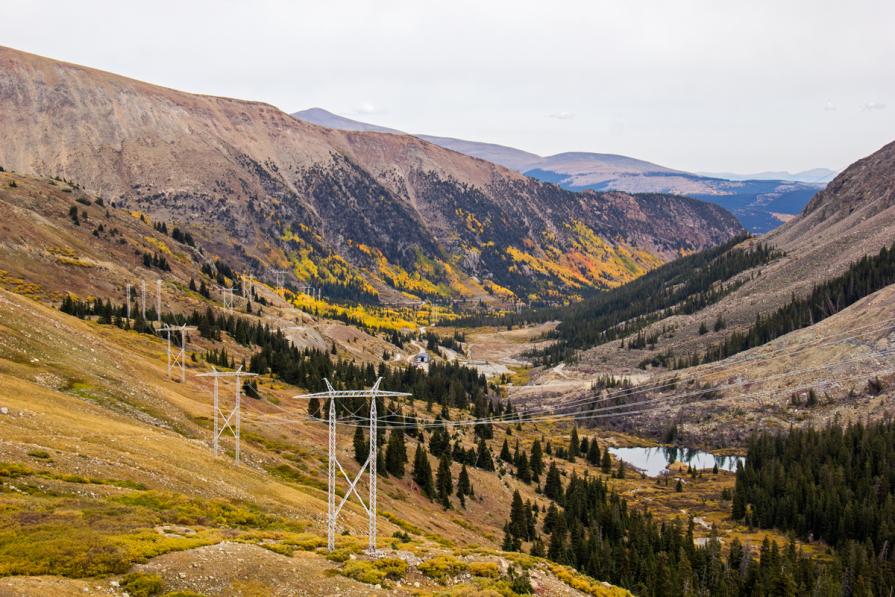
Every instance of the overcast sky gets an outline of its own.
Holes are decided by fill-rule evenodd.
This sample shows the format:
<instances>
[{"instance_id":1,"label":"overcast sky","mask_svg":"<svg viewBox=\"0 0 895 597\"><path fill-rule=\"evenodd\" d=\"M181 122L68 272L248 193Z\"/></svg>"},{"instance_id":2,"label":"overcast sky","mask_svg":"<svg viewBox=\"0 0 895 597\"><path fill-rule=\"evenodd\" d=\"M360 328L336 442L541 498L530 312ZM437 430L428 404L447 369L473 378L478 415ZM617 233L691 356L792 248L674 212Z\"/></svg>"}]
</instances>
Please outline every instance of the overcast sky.
<instances>
[{"instance_id":1,"label":"overcast sky","mask_svg":"<svg viewBox=\"0 0 895 597\"><path fill-rule=\"evenodd\" d=\"M481 0L419 1L176 1L133 2L4 0L0 18L0 44L184 90L270 102L288 112L318 106L346 116L408 131L502 143L544 155L568 150L620 153L691 171L797 170L818 167L839 169L895 139L895 2L864 0L639 1Z\"/></svg>"}]
</instances>

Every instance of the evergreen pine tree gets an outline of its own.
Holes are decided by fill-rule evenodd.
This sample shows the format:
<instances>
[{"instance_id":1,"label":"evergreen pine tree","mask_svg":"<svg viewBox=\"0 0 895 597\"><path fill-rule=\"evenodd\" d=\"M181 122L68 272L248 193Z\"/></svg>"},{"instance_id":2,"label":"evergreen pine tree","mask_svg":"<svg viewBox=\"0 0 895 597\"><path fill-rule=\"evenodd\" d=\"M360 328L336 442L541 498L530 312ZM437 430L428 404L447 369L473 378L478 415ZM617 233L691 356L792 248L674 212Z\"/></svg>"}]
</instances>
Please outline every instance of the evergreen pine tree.
<instances>
[{"instance_id":1,"label":"evergreen pine tree","mask_svg":"<svg viewBox=\"0 0 895 597\"><path fill-rule=\"evenodd\" d=\"M450 496L453 491L453 484L451 474L451 463L449 455L445 452L440 457L436 478L436 487L439 500L443 507L448 510L451 507Z\"/></svg>"},{"instance_id":2,"label":"evergreen pine tree","mask_svg":"<svg viewBox=\"0 0 895 597\"><path fill-rule=\"evenodd\" d=\"M386 447L385 462L385 466L389 474L399 478L403 478L405 470L405 465L407 461L407 455L404 440L404 433L399 429L391 429Z\"/></svg>"},{"instance_id":3,"label":"evergreen pine tree","mask_svg":"<svg viewBox=\"0 0 895 597\"><path fill-rule=\"evenodd\" d=\"M579 438L577 430L577 426L573 426L570 438L568 453L568 461L574 462L576 458L579 454Z\"/></svg>"},{"instance_id":4,"label":"evergreen pine tree","mask_svg":"<svg viewBox=\"0 0 895 597\"><path fill-rule=\"evenodd\" d=\"M558 516L555 524L552 530L548 550L548 557L551 559L560 563L565 563L565 553L566 555L565 539L567 530L563 516Z\"/></svg>"},{"instance_id":5,"label":"evergreen pine tree","mask_svg":"<svg viewBox=\"0 0 895 597\"><path fill-rule=\"evenodd\" d=\"M495 470L492 454L484 439L485 438L480 438L476 455L476 467L484 470L491 471Z\"/></svg>"},{"instance_id":6,"label":"evergreen pine tree","mask_svg":"<svg viewBox=\"0 0 895 597\"><path fill-rule=\"evenodd\" d=\"M512 463L512 457L509 449L507 441L505 437L499 456L500 460L508 463Z\"/></svg>"},{"instance_id":7,"label":"evergreen pine tree","mask_svg":"<svg viewBox=\"0 0 895 597\"><path fill-rule=\"evenodd\" d=\"M551 461L545 482L544 493L547 497L561 504L563 495L563 489L559 471L556 465L555 461Z\"/></svg>"},{"instance_id":8,"label":"evergreen pine tree","mask_svg":"<svg viewBox=\"0 0 895 597\"><path fill-rule=\"evenodd\" d=\"M531 555L537 557L546 557L546 552L545 547L541 538L538 535L534 540L530 552Z\"/></svg>"},{"instance_id":9,"label":"evergreen pine tree","mask_svg":"<svg viewBox=\"0 0 895 597\"><path fill-rule=\"evenodd\" d=\"M540 441L539 439L535 439L532 448L530 461L530 465L534 479L538 479L543 472L544 463L543 462L543 454Z\"/></svg>"},{"instance_id":10,"label":"evergreen pine tree","mask_svg":"<svg viewBox=\"0 0 895 597\"><path fill-rule=\"evenodd\" d=\"M413 479L424 495L432 499L435 497L435 491L431 467L426 449L421 442L419 443L416 450L413 471Z\"/></svg>"},{"instance_id":11,"label":"evergreen pine tree","mask_svg":"<svg viewBox=\"0 0 895 597\"><path fill-rule=\"evenodd\" d=\"M521 551L521 544L517 538L513 535L510 523L506 522L503 529L504 533L504 536L501 549L504 551Z\"/></svg>"},{"instance_id":12,"label":"evergreen pine tree","mask_svg":"<svg viewBox=\"0 0 895 597\"><path fill-rule=\"evenodd\" d=\"M528 534L528 516L530 516L530 508L527 515L525 506L517 489L514 493L511 506L509 526L509 532L513 539L514 550L517 551L521 548L521 542L527 538Z\"/></svg>"},{"instance_id":13,"label":"evergreen pine tree","mask_svg":"<svg viewBox=\"0 0 895 597\"><path fill-rule=\"evenodd\" d=\"M592 439L589 446L587 455L587 459L590 464L597 467L600 463L600 452L599 448L595 439Z\"/></svg>"},{"instance_id":14,"label":"evergreen pine tree","mask_svg":"<svg viewBox=\"0 0 895 597\"><path fill-rule=\"evenodd\" d=\"M544 517L543 532L547 534L551 533L558 519L559 513L555 503L551 502Z\"/></svg>"},{"instance_id":15,"label":"evergreen pine tree","mask_svg":"<svg viewBox=\"0 0 895 597\"><path fill-rule=\"evenodd\" d=\"M357 425L354 435L353 440L354 457L357 463L362 465L367 461L369 453L369 445L362 427Z\"/></svg>"},{"instance_id":16,"label":"evergreen pine tree","mask_svg":"<svg viewBox=\"0 0 895 597\"><path fill-rule=\"evenodd\" d=\"M520 456L517 468L517 477L526 484L531 483L532 479L531 471L527 454L523 451Z\"/></svg>"},{"instance_id":17,"label":"evergreen pine tree","mask_svg":"<svg viewBox=\"0 0 895 597\"><path fill-rule=\"evenodd\" d=\"M457 495L460 501L461 506L465 507L465 496L472 495L472 489L465 463L464 463L461 468L458 478L457 485Z\"/></svg>"}]
</instances>

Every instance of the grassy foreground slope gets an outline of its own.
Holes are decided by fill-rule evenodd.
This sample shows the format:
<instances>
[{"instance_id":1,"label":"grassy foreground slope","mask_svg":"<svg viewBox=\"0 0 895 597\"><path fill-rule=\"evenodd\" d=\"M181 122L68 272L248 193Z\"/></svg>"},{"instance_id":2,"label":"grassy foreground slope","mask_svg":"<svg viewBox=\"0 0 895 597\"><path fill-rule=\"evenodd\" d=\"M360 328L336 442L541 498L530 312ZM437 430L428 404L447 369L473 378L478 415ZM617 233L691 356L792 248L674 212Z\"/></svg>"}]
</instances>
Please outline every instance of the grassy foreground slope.
<instances>
[{"instance_id":1,"label":"grassy foreground slope","mask_svg":"<svg viewBox=\"0 0 895 597\"><path fill-rule=\"evenodd\" d=\"M515 559L532 569L532 581L559 595L571 589L544 563L518 555L502 555L495 550L510 496L495 475L472 470L471 476L481 498L470 501L468 510L446 512L416 492L408 479L380 482L380 546L389 557L398 554L412 565L399 573L356 562L348 556L363 549L365 518L353 504L346 507L344 530L334 562L324 556L323 427L303 420L304 407L287 399L300 390L265 378L259 387L266 400L244 399L243 464L236 466L228 455L215 459L208 445L211 387L192 376L200 369L191 367L186 384L166 380L163 342L144 335L71 317L20 295L0 290L0 505L0 574L17 576L0 581L12 594L64 594L99 585L113 592L112 582L127 583L125 574L142 564L143 576L159 575L164 589L187 588L207 594L285 594L299 582L311 594L328 594L337 586L344 593L369 594L371 585L392 586L407 578L409 592L432 591L453 579L472 590L509 583L508 566ZM596 594L612 594L603 585L567 571L568 579ZM339 439L343 462L350 462L350 433ZM42 577L96 578L90 582ZM277 424L287 414L296 424Z\"/></svg>"}]
</instances>

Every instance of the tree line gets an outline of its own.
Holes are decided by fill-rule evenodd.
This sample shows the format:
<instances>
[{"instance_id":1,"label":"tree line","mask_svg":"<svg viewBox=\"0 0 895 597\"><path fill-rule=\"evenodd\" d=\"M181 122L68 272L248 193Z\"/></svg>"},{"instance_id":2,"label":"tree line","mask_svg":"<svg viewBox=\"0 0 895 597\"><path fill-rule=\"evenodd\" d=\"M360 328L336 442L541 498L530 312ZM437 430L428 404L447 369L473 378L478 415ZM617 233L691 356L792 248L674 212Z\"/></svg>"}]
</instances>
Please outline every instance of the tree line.
<instances>
[{"instance_id":1,"label":"tree line","mask_svg":"<svg viewBox=\"0 0 895 597\"><path fill-rule=\"evenodd\" d=\"M740 273L778 258L783 253L765 244L759 243L743 248L736 247L747 238L742 236L719 246L672 261L625 285L587 297L579 303L556 308L535 310L496 318L473 317L461 320L455 325L479 325L483 323L513 325L542 322L559 319L561 323L550 336L559 340L549 347L530 355L540 364L548 365L572 358L575 351L628 336L638 332L653 322L677 313L688 314L693 313L718 300L741 285L744 280L731 280Z\"/></svg>"},{"instance_id":2,"label":"tree line","mask_svg":"<svg viewBox=\"0 0 895 597\"><path fill-rule=\"evenodd\" d=\"M565 485L554 461L550 462L542 494L551 500L547 508L523 501L516 491L504 531L504 549L521 551L526 543L530 552L573 567L593 577L630 589L635 594L649 596L717 595L721 596L772 595L788 596L798 594L888 597L895 583L891 554L892 455L895 450L895 431L891 422L870 429L859 426L800 432L786 436L757 436L751 440L745 467L737 475L737 488L733 502L734 516L749 517L752 524L811 534L805 523L825 517L830 527L846 533L837 539L825 538L834 548L829 558L815 559L802 552L792 540L782 547L766 538L758 549L732 539L725 555L715 529L703 546L694 543L694 521L657 521L646 508L633 508L598 475L572 473ZM586 441L588 463L599 461L603 473L610 472L608 450L592 450L593 440ZM576 446L577 430L573 428L565 456L582 455L582 441ZM813 527L814 539L829 527ZM827 508L814 513L810 503ZM878 503L876 515L868 502Z\"/></svg>"},{"instance_id":3,"label":"tree line","mask_svg":"<svg viewBox=\"0 0 895 597\"><path fill-rule=\"evenodd\" d=\"M185 324L195 326L202 337L221 342L224 331L240 345L260 348L251 356L248 370L262 374L273 373L286 382L314 392L324 391L324 377L338 388L370 387L378 377L383 377L382 387L389 390L412 392L415 399L425 402L429 411L436 405L441 406L442 417L449 418L448 407L467 409L481 419L495 413L485 377L474 369L455 363L431 363L428 372L417 368L364 365L336 358L334 344L328 351L312 348L299 349L279 330L275 330L261 320L232 314L218 314L209 306L204 312L196 310L187 315L164 312L161 318L163 322L178 325ZM148 308L145 321L139 309L132 309L132 320L126 319L126 305L113 305L110 300L95 299L87 301L65 295L59 309L78 318L97 317L98 322L152 334L156 333L150 322L158 318L154 308ZM482 426L481 433L490 434L490 427Z\"/></svg>"},{"instance_id":4,"label":"tree line","mask_svg":"<svg viewBox=\"0 0 895 597\"><path fill-rule=\"evenodd\" d=\"M852 553L865 559L876 571L864 581L891 587L895 586L895 438L895 422L885 420L867 425L857 423L842 427L833 423L821 429L792 429L782 434L764 433L752 436L748 442L746 462L737 472L732 504L732 517L761 528L777 528L796 533L802 540L820 540L836 548L841 553Z\"/></svg>"},{"instance_id":5,"label":"tree line","mask_svg":"<svg viewBox=\"0 0 895 597\"><path fill-rule=\"evenodd\" d=\"M681 361L678 368L725 359L731 355L762 345L788 333L817 323L837 313L865 297L895 282L895 243L890 247L883 247L878 254L865 256L853 264L841 275L815 286L807 296L800 298L793 296L788 304L765 316L758 315L754 324L744 332L734 332L723 342L708 348L701 358L697 354Z\"/></svg>"}]
</instances>

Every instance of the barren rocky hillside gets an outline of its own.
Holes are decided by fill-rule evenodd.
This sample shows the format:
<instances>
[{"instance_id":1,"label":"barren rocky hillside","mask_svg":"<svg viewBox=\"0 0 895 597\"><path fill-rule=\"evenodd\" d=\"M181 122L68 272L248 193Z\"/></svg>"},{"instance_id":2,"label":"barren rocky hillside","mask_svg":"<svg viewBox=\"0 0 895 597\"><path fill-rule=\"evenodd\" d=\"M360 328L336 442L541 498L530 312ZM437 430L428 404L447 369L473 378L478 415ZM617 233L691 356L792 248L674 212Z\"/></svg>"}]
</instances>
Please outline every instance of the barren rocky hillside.
<instances>
[{"instance_id":1,"label":"barren rocky hillside","mask_svg":"<svg viewBox=\"0 0 895 597\"><path fill-rule=\"evenodd\" d=\"M747 330L760 314L765 317L796 297L806 296L812 288L843 273L853 263L895 243L895 144L890 144L848 168L808 205L803 214L769 235L745 243L768 243L784 253L766 265L738 274L742 285L720 300L692 314L678 314L653 323L645 333L658 335L657 345L638 350L622 350L615 341L585 351L579 363L565 373L582 381L599 372L625 372L639 374L645 382L695 377L723 387L724 401L669 401L639 417L637 424L657 431L676 418L691 425L692 434L722 444L740 439L753 426L785 427L788 423L827 420L835 414L847 419L884 415L891 399L879 401L875 392L867 393L867 381L876 375L889 376L886 357L890 348L893 311L889 306L890 287L881 290L825 321L727 359L677 373L658 369L641 370L637 365L660 354L698 354L728 338L732 332ZM825 397L816 408L787 407L792 394L812 390ZM831 387L824 382L832 376L843 380ZM723 330L712 329L719 316L725 323ZM804 364L814 366L810 372L798 373ZM867 333L852 339L850 329ZM789 371L797 372L791 376L778 375ZM647 392L654 396L667 392ZM729 387L727 380L738 382ZM770 372L777 376L765 379Z\"/></svg>"},{"instance_id":2,"label":"barren rocky hillside","mask_svg":"<svg viewBox=\"0 0 895 597\"><path fill-rule=\"evenodd\" d=\"M0 129L4 134L0 165L20 172L66 178L107 199L164 219L189 223L195 234L218 253L260 271L272 263L292 266L296 279L337 284L338 259L343 258L364 271L365 281L383 292L407 291L419 296L444 297L468 295L508 297L506 288L525 300L559 295L560 290L617 285L676 255L721 242L742 230L733 218L720 208L688 199L664 195L572 193L406 135L337 131L303 123L271 106L255 102L187 94L2 47L0 55Z\"/></svg>"}]
</instances>

